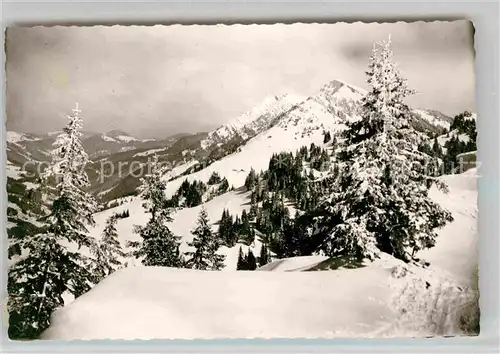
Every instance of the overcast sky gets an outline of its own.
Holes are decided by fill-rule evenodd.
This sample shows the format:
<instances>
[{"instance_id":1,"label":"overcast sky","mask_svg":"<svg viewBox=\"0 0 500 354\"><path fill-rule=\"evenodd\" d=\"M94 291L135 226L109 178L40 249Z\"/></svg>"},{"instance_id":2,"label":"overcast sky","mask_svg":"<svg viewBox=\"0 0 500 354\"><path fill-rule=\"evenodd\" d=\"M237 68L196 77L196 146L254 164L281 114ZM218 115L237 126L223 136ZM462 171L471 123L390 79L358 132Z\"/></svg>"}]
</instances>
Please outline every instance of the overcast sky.
<instances>
[{"instance_id":1,"label":"overcast sky","mask_svg":"<svg viewBox=\"0 0 500 354\"><path fill-rule=\"evenodd\" d=\"M115 27L56 27L10 28L7 32L7 130L39 133L59 129L66 123L64 117L78 100L86 130L100 132L119 129L139 137L160 137L181 132L205 131L222 124L258 104L267 96L289 92L306 96L315 94L324 84L333 79L340 79L367 89L365 72L373 42L386 38L391 32L395 58L411 86L421 93L408 100L412 106L439 110L448 115L454 115L466 109L475 110L474 57L472 27L466 21L448 22L377 24L312 24L270 25Z\"/></svg>"}]
</instances>

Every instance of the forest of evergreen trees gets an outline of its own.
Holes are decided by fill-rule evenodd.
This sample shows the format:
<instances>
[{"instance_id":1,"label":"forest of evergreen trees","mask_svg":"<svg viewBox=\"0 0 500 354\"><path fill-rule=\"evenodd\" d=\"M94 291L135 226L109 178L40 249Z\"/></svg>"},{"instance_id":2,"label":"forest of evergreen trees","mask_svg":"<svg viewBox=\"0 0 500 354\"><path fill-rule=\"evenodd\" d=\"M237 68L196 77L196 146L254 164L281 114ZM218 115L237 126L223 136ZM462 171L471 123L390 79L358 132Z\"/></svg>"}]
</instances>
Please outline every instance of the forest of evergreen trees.
<instances>
[{"instance_id":1,"label":"forest of evergreen trees","mask_svg":"<svg viewBox=\"0 0 500 354\"><path fill-rule=\"evenodd\" d=\"M219 225L219 233L229 247L234 246L237 242L250 245L254 242L257 234L266 252L270 251L275 258L279 258L310 255L317 250L321 242L321 238L309 237L307 229L322 194L326 190L327 180L321 182L315 180L314 171L322 171L330 161L330 152L332 144L321 147L312 144L308 147L304 146L294 154L286 152L273 155L270 160L267 171L258 173L251 169L245 181L245 187L250 193L250 208L248 214L245 209L241 215L232 216L227 209L223 211ZM297 210L297 215L290 215L289 207Z\"/></svg>"},{"instance_id":2,"label":"forest of evergreen trees","mask_svg":"<svg viewBox=\"0 0 500 354\"><path fill-rule=\"evenodd\" d=\"M171 207L195 207L201 205L201 204L210 200L217 196L225 193L231 189L228 181L225 177L221 178L215 171L211 176L207 184L201 181L197 180L190 182L186 179L183 182L175 194L169 199L168 204Z\"/></svg>"}]
</instances>

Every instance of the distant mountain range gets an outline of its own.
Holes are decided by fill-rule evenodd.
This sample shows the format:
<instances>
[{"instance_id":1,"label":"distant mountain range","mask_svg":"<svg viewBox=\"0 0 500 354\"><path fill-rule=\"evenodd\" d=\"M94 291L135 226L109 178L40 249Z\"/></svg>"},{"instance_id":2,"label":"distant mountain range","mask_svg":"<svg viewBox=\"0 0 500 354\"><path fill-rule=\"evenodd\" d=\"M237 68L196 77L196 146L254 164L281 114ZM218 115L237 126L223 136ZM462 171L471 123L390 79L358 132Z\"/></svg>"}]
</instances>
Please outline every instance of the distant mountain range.
<instances>
[{"instance_id":1,"label":"distant mountain range","mask_svg":"<svg viewBox=\"0 0 500 354\"><path fill-rule=\"evenodd\" d=\"M189 134L181 134L159 139L139 139L119 130L114 130L104 134L84 132L82 136L82 141L85 149L91 159L94 159L126 151L135 150L156 148L169 146L179 138ZM32 134L7 131L7 152L8 160L13 163L22 165L25 161L46 161L50 160L50 152L57 137L62 132L58 131L51 132L44 134Z\"/></svg>"},{"instance_id":2,"label":"distant mountain range","mask_svg":"<svg viewBox=\"0 0 500 354\"><path fill-rule=\"evenodd\" d=\"M92 162L87 168L92 184L92 192L104 200L110 200L134 193L139 181L134 172L149 160L150 155L155 154L159 156L160 161L167 161L175 165L190 163L190 168L183 172L187 175L204 169L203 176L207 178L214 171L225 177L235 186L241 185L250 168L258 170L265 169L271 154L283 151L294 151L304 145L316 144L321 146L325 130L333 132L343 130L347 122L357 118L360 101L365 96L366 91L339 80L332 80L319 89L316 94L308 97L293 95L269 96L260 104L211 132L195 134L180 134L158 139L139 139L117 129L104 134L84 132L82 140L85 148ZM52 132L45 134L31 134L8 131L7 136L7 157L11 166L21 166L27 161L43 162L50 160L50 151L59 132ZM413 109L413 123L416 128L439 135L449 128L452 118L434 110L424 109ZM116 173L103 181L99 179L99 170L104 162L113 164ZM119 164L131 164L133 160L137 167L117 173ZM169 179L174 179L176 175L171 175Z\"/></svg>"}]
</instances>

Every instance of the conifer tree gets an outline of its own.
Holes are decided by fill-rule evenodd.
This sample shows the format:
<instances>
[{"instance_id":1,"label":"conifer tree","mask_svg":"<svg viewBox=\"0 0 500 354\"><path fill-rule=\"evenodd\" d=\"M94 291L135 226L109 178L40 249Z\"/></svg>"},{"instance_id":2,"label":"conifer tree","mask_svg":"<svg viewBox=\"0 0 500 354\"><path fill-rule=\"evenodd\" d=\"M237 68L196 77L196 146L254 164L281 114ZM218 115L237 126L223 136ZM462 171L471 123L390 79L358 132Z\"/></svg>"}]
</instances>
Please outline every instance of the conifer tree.
<instances>
[{"instance_id":1,"label":"conifer tree","mask_svg":"<svg viewBox=\"0 0 500 354\"><path fill-rule=\"evenodd\" d=\"M229 185L228 180L224 177L221 182L218 188L218 192L221 194L226 193L229 189Z\"/></svg>"},{"instance_id":2,"label":"conifer tree","mask_svg":"<svg viewBox=\"0 0 500 354\"><path fill-rule=\"evenodd\" d=\"M218 173L214 171L209 179L208 184L209 185L213 185L221 182L221 179L219 174Z\"/></svg>"},{"instance_id":3,"label":"conifer tree","mask_svg":"<svg viewBox=\"0 0 500 354\"><path fill-rule=\"evenodd\" d=\"M332 138L332 142L331 143L334 148L337 144L337 138L335 134Z\"/></svg>"},{"instance_id":4,"label":"conifer tree","mask_svg":"<svg viewBox=\"0 0 500 354\"><path fill-rule=\"evenodd\" d=\"M254 271L257 267L256 259L252 251L249 248L246 258L246 270Z\"/></svg>"},{"instance_id":5,"label":"conifer tree","mask_svg":"<svg viewBox=\"0 0 500 354\"><path fill-rule=\"evenodd\" d=\"M223 268L225 256L224 255L216 254L221 245L220 241L212 231L206 209L202 206L198 219L197 227L191 232L194 236L193 241L187 245L195 248L195 251L186 253L187 259L186 264L188 268L203 270L219 270Z\"/></svg>"},{"instance_id":6,"label":"conifer tree","mask_svg":"<svg viewBox=\"0 0 500 354\"><path fill-rule=\"evenodd\" d=\"M442 158L443 154L442 148L437 139L437 138L438 137L434 138L432 149L433 156L440 158Z\"/></svg>"},{"instance_id":7,"label":"conifer tree","mask_svg":"<svg viewBox=\"0 0 500 354\"><path fill-rule=\"evenodd\" d=\"M241 246L240 245L239 251L237 263L237 270L247 270L247 263L242 250Z\"/></svg>"},{"instance_id":8,"label":"conifer tree","mask_svg":"<svg viewBox=\"0 0 500 354\"><path fill-rule=\"evenodd\" d=\"M118 239L118 233L116 229L116 224L118 217L117 215L111 215L106 221L106 225L101 240L91 249L97 261L97 267L94 271L94 273L99 275L100 278L104 278L123 266L123 262L122 261L127 255L122 249L121 245Z\"/></svg>"},{"instance_id":9,"label":"conifer tree","mask_svg":"<svg viewBox=\"0 0 500 354\"><path fill-rule=\"evenodd\" d=\"M145 226L136 225L134 231L141 236L142 240L140 241L129 242L129 246L134 248L132 255L141 260L143 265L148 266L181 267L181 256L179 251L180 241L180 237L174 235L166 224L172 220L170 215L171 211L168 205L168 201L165 194L166 182L162 177L164 172L155 154L150 165L151 171L145 177L141 179L142 184L139 188L139 195L144 201L143 206L147 212L151 215L149 220Z\"/></svg>"},{"instance_id":10,"label":"conifer tree","mask_svg":"<svg viewBox=\"0 0 500 354\"><path fill-rule=\"evenodd\" d=\"M225 244L229 247L233 247L238 241L241 224L238 214L233 221L233 217L227 209L226 213L226 217L223 222L223 226L225 240Z\"/></svg>"},{"instance_id":11,"label":"conifer tree","mask_svg":"<svg viewBox=\"0 0 500 354\"><path fill-rule=\"evenodd\" d=\"M233 227L234 231L238 232L239 233L241 229L241 221L239 215L236 215L234 220Z\"/></svg>"},{"instance_id":12,"label":"conifer tree","mask_svg":"<svg viewBox=\"0 0 500 354\"><path fill-rule=\"evenodd\" d=\"M84 170L88 160L81 141L82 120L77 106L68 117L68 123L54 143L53 158L52 163L42 176L43 183L47 185L55 181L54 195L47 198L52 201L49 214L41 219L45 226L38 232L26 235L18 245L25 256L10 267L8 283L9 337L14 338L34 339L49 326L51 312L64 305L63 294L67 292L77 297L88 291L97 278L91 273L91 269L95 269L95 260L85 255L81 248L91 249L95 244L95 240L87 235L88 227L94 225L93 213L97 211L97 201L85 191L89 184L88 177Z\"/></svg>"},{"instance_id":13,"label":"conifer tree","mask_svg":"<svg viewBox=\"0 0 500 354\"><path fill-rule=\"evenodd\" d=\"M251 239L251 228L249 216L246 211L247 210L243 210L242 213L241 217L241 221L240 232L239 230L240 235L244 237L247 242Z\"/></svg>"},{"instance_id":14,"label":"conifer tree","mask_svg":"<svg viewBox=\"0 0 500 354\"><path fill-rule=\"evenodd\" d=\"M232 246L235 241L234 240L234 235L233 218L231 214L230 215L229 210L224 209L219 223L219 227L218 232L219 236L227 246Z\"/></svg>"},{"instance_id":15,"label":"conifer tree","mask_svg":"<svg viewBox=\"0 0 500 354\"><path fill-rule=\"evenodd\" d=\"M269 262L269 255L267 247L265 244L262 244L260 252L259 262L259 266L261 267L265 265Z\"/></svg>"},{"instance_id":16,"label":"conifer tree","mask_svg":"<svg viewBox=\"0 0 500 354\"><path fill-rule=\"evenodd\" d=\"M244 184L247 190L252 190L255 185L256 185L258 181L258 177L254 169L252 167L251 169L245 180L245 182Z\"/></svg>"},{"instance_id":17,"label":"conifer tree","mask_svg":"<svg viewBox=\"0 0 500 354\"><path fill-rule=\"evenodd\" d=\"M349 123L345 135L345 139L337 157L341 164L341 173L337 183L331 184L333 188L322 203L335 221L332 225L326 245L326 252L330 254L348 254L363 258L375 258L381 250L407 262L416 251L435 245L436 229L445 225L451 218L450 214L429 198L428 191L433 182L437 182L434 178L426 174L426 167L435 160L426 153L418 151L417 147L428 142L428 137L412 128L410 124L410 110L404 102L405 98L413 93L393 61L390 40L373 49L367 76L371 89L363 100L361 110L361 119Z\"/></svg>"}]
</instances>

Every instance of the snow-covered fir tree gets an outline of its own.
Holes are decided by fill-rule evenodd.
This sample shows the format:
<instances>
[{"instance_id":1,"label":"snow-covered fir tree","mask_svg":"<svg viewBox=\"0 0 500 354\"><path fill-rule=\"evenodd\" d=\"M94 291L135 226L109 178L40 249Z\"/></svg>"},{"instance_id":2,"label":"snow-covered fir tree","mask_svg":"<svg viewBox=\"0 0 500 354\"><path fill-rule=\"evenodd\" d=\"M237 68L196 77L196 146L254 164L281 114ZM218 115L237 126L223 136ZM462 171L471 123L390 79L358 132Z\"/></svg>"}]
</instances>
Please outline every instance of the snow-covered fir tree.
<instances>
[{"instance_id":1,"label":"snow-covered fir tree","mask_svg":"<svg viewBox=\"0 0 500 354\"><path fill-rule=\"evenodd\" d=\"M54 143L53 158L52 163L42 176L45 184L55 183L55 188L49 188L55 194L49 198L52 202L49 213L40 220L45 225L40 232L25 235L19 244L23 256L10 267L8 279L9 334L12 338L37 338L41 332L49 326L51 312L64 305L63 294L68 292L76 298L87 291L97 279L91 270L96 268L95 260L86 256L82 248L92 249L95 245L95 240L87 235L87 227L94 224L93 215L97 210L96 200L85 191L89 184L88 177L84 170L88 157L82 146L81 137L82 120L77 106L68 117L68 123Z\"/></svg>"},{"instance_id":2,"label":"snow-covered fir tree","mask_svg":"<svg viewBox=\"0 0 500 354\"><path fill-rule=\"evenodd\" d=\"M436 229L445 225L452 218L450 214L429 198L428 191L434 181L441 187L445 187L428 174L429 166L435 166L434 158L417 149L424 143L429 143L428 138L425 134L417 132L410 124L410 110L403 100L414 92L409 87L394 62L389 40L378 44L374 47L370 60L367 83L372 87L363 100L359 119L349 124L345 134L345 139L337 155L340 170L335 182L331 184L331 193L322 202L322 206L330 215L326 241L324 247L328 254L345 254L354 255L360 258L375 258L381 250L407 262L416 251L434 246L437 235Z\"/></svg>"},{"instance_id":3,"label":"snow-covered fir tree","mask_svg":"<svg viewBox=\"0 0 500 354\"><path fill-rule=\"evenodd\" d=\"M222 243L217 234L212 231L206 209L203 206L198 217L198 222L196 228L191 232L194 236L193 241L187 245L196 249L192 252L186 252L187 259L186 264L188 268L203 270L221 270L224 266L225 256L217 253Z\"/></svg>"},{"instance_id":4,"label":"snow-covered fir tree","mask_svg":"<svg viewBox=\"0 0 500 354\"><path fill-rule=\"evenodd\" d=\"M124 266L123 260L128 255L124 252L118 239L118 233L116 227L117 220L119 216L117 215L111 215L106 221L106 225L103 232L101 240L93 247L92 252L97 261L96 263L97 269L93 270L100 278L104 278L118 269Z\"/></svg>"},{"instance_id":5,"label":"snow-covered fir tree","mask_svg":"<svg viewBox=\"0 0 500 354\"><path fill-rule=\"evenodd\" d=\"M148 214L150 214L150 218L146 225L136 225L134 229L135 233L139 234L142 240L129 242L128 245L134 249L132 255L141 260L143 265L148 266L181 267L183 261L179 250L180 242L180 237L173 234L166 224L172 220L171 216L171 212L165 192L166 186L166 181L162 179L164 170L158 160L156 154L149 165L150 169L149 173L143 178L141 178L141 184L138 189L140 197L144 200L143 206Z\"/></svg>"}]
</instances>

